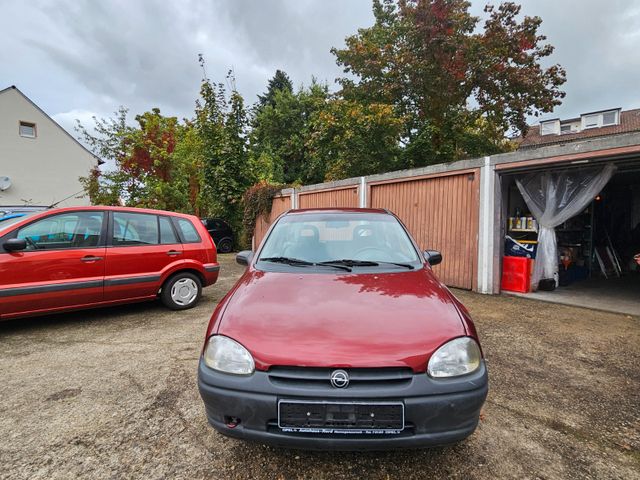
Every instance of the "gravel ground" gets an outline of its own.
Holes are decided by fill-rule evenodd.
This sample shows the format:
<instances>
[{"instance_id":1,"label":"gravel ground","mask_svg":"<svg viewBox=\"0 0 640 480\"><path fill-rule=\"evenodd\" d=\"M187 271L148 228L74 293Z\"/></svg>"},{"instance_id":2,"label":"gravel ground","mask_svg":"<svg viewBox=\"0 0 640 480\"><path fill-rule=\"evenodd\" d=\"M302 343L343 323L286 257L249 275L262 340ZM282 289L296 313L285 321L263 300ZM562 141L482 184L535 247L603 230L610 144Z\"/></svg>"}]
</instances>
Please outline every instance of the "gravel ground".
<instances>
[{"instance_id":1,"label":"gravel ground","mask_svg":"<svg viewBox=\"0 0 640 480\"><path fill-rule=\"evenodd\" d=\"M197 361L209 317L215 305L242 272L229 256L221 255L222 273L218 284L207 289L199 306L186 312L171 312L153 303L0 323L0 478L46 479L83 477L100 478L369 478L374 479L447 477L488 479L497 478L640 478L640 319L510 297L489 297L461 291L455 292L471 311L478 327L490 370L490 392L477 432L461 444L449 448L378 453L338 453L285 450L224 438L208 426L196 384Z\"/></svg>"}]
</instances>

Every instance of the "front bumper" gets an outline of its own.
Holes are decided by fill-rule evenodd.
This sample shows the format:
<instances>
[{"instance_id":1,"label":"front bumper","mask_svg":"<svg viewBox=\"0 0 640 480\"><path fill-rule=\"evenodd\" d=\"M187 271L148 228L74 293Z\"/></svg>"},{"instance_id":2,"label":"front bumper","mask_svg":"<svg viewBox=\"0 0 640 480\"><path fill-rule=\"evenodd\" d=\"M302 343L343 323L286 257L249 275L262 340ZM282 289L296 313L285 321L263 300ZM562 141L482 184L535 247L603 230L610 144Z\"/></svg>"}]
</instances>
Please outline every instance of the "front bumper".
<instances>
[{"instance_id":1,"label":"front bumper","mask_svg":"<svg viewBox=\"0 0 640 480\"><path fill-rule=\"evenodd\" d=\"M219 373L207 367L201 357L199 366L198 379L200 393L204 402L209 423L221 433L233 437L257 441L263 443L292 448L344 450L379 450L399 448L415 448L445 445L460 441L472 434L477 426L480 412L488 392L488 376L484 361L476 372L458 379L439 380L433 379L424 374L415 374L408 385L402 387L380 388L340 389L332 388L327 381L326 389L293 388L276 385L270 380L267 372L258 371L247 377L236 376ZM283 432L278 426L278 400L325 400L346 402L357 401L365 402L400 401L404 404L405 427L402 432L394 434L336 434ZM241 422L233 428L226 426L229 417L237 417Z\"/></svg>"}]
</instances>

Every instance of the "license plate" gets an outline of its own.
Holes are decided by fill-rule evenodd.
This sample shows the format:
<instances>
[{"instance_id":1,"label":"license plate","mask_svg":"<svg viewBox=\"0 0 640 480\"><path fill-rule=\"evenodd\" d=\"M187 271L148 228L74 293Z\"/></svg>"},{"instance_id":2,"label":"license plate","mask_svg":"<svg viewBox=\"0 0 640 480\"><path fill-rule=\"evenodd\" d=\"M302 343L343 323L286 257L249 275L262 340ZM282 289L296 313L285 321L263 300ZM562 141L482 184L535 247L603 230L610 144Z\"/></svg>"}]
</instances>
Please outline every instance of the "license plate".
<instances>
[{"instance_id":1,"label":"license plate","mask_svg":"<svg viewBox=\"0 0 640 480\"><path fill-rule=\"evenodd\" d=\"M278 404L278 427L285 432L336 434L393 434L400 433L404 428L404 405L400 402L375 403L357 402L303 401L292 400L280 400Z\"/></svg>"}]
</instances>

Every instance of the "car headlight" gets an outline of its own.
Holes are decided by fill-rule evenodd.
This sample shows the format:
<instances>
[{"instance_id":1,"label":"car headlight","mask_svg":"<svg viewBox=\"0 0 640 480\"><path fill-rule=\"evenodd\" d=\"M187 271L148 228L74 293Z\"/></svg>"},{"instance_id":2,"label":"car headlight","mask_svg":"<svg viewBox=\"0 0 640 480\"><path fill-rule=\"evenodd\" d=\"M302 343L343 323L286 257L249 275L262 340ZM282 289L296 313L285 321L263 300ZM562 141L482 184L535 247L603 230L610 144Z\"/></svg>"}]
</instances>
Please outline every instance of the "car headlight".
<instances>
[{"instance_id":1,"label":"car headlight","mask_svg":"<svg viewBox=\"0 0 640 480\"><path fill-rule=\"evenodd\" d=\"M470 337L461 337L450 341L438 348L429 360L427 372L432 377L437 378L452 377L459 376L471 373L480 367L481 355L479 347L475 340Z\"/></svg>"},{"instance_id":2,"label":"car headlight","mask_svg":"<svg viewBox=\"0 0 640 480\"><path fill-rule=\"evenodd\" d=\"M254 361L251 355L247 349L237 342L227 337L219 335L213 335L209 340L204 352L204 361L207 366L215 370L226 373L240 375L248 375L253 373L255 369Z\"/></svg>"}]
</instances>

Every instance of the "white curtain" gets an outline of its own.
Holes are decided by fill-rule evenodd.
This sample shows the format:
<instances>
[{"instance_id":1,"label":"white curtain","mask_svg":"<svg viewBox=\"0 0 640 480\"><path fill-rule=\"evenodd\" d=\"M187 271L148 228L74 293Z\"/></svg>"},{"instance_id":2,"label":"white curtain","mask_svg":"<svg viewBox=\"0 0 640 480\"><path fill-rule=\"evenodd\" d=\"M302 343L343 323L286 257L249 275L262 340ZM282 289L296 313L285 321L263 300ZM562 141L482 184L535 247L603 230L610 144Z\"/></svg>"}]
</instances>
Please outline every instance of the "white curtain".
<instances>
[{"instance_id":1,"label":"white curtain","mask_svg":"<svg viewBox=\"0 0 640 480\"><path fill-rule=\"evenodd\" d=\"M520 179L516 179L517 186L531 212L536 219L539 227L538 246L532 279L533 289L537 288L538 283L541 279L554 278L558 271L558 257L555 227L583 211L610 179L616 169L615 165L608 164L599 168L577 169L557 171L546 171L529 174Z\"/></svg>"}]
</instances>

